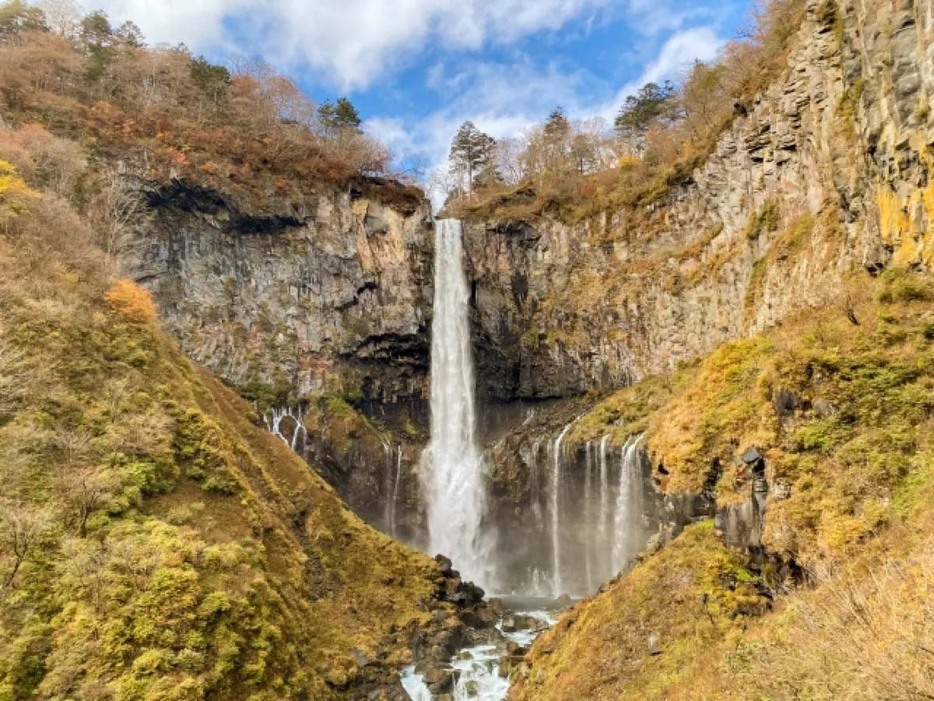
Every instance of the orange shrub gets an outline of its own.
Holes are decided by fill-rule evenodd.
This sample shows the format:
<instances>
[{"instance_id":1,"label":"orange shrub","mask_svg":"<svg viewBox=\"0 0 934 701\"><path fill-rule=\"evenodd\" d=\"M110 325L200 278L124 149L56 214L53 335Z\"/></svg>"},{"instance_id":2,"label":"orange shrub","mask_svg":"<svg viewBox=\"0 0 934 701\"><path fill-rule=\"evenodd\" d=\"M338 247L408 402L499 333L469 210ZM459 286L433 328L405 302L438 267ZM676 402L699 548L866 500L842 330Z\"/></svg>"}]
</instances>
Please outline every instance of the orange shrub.
<instances>
[{"instance_id":1,"label":"orange shrub","mask_svg":"<svg viewBox=\"0 0 934 701\"><path fill-rule=\"evenodd\" d=\"M135 323L148 323L156 318L156 307L149 292L128 279L120 279L115 282L105 294L104 298L108 305L118 314L128 320Z\"/></svg>"}]
</instances>

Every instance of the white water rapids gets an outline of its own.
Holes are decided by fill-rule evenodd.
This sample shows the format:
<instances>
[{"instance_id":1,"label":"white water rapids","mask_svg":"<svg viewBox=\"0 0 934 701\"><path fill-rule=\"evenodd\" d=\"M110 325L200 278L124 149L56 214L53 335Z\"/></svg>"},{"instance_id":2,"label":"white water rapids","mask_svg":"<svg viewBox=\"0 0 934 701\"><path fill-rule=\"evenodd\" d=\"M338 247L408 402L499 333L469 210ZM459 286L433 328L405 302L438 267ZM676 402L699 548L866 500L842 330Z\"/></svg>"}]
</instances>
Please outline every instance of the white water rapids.
<instances>
[{"instance_id":1,"label":"white water rapids","mask_svg":"<svg viewBox=\"0 0 934 701\"><path fill-rule=\"evenodd\" d=\"M501 646L493 645L481 645L462 650L457 659L451 664L457 679L453 691L453 701L502 701L509 692L510 682L500 674L500 660L503 650ZM433 697L421 675L416 673L413 665L402 670L401 679L404 688L412 701L432 701ZM505 640L517 643L523 647L529 647L538 636L537 632L524 631L508 632L504 631L501 622L497 627ZM553 612L543 610L526 612L528 616L552 626L557 622Z\"/></svg>"},{"instance_id":2,"label":"white water rapids","mask_svg":"<svg viewBox=\"0 0 934 701\"><path fill-rule=\"evenodd\" d=\"M431 439L423 457L421 476L427 512L431 552L447 555L466 579L488 587L492 574L489 555L490 547L481 531L485 509L485 492L482 457L476 437L475 386L469 319L469 290L463 266L462 225L457 220L438 220L435 226L435 282L432 333L431 366Z\"/></svg>"}]
</instances>

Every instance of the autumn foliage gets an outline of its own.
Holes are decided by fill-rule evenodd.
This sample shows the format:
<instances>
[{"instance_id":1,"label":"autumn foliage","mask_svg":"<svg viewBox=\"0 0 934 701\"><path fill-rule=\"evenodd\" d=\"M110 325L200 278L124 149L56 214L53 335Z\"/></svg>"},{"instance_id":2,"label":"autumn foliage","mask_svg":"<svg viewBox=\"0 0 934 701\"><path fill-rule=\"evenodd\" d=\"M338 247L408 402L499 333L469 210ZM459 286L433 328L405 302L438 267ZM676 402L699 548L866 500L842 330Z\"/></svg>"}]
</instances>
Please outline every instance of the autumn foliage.
<instances>
[{"instance_id":1,"label":"autumn foliage","mask_svg":"<svg viewBox=\"0 0 934 701\"><path fill-rule=\"evenodd\" d=\"M18 214L23 211L30 196L30 191L14 166L5 160L0 160L0 223L9 218Z\"/></svg>"},{"instance_id":2,"label":"autumn foliage","mask_svg":"<svg viewBox=\"0 0 934 701\"><path fill-rule=\"evenodd\" d=\"M156 308L150 293L142 288L132 281L127 279L119 279L105 292L105 302L118 314L129 321L136 323L148 323L156 318Z\"/></svg>"},{"instance_id":3,"label":"autumn foliage","mask_svg":"<svg viewBox=\"0 0 934 701\"><path fill-rule=\"evenodd\" d=\"M0 116L15 127L40 122L56 136L79 141L90 148L92 156L135 155L153 178L184 177L214 187L240 188L262 198L291 193L297 180L308 179L342 184L359 175L379 175L385 171L391 155L384 147L360 131L358 123L335 129L334 106L314 104L292 81L259 62L243 63L233 68L214 65L192 53L183 45L147 47L135 26L111 27L105 14L97 13L70 22L78 31L63 31L23 2L0 2Z\"/></svg>"}]
</instances>

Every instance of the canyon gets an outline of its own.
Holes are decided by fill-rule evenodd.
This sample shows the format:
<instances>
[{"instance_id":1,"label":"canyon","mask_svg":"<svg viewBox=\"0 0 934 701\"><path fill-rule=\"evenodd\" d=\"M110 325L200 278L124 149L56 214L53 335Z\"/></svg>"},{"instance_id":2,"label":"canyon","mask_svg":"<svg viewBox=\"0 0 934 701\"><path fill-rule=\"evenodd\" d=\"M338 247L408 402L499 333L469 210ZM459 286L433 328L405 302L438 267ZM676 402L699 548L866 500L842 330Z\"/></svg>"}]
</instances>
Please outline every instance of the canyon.
<instances>
[{"instance_id":1,"label":"canyon","mask_svg":"<svg viewBox=\"0 0 934 701\"><path fill-rule=\"evenodd\" d=\"M784 71L721 135L708 158L649 204L604 211L574 223L544 216L528 220L468 219L464 225L465 266L470 292L481 423L492 426L486 442L494 467L489 529L521 534L529 552L553 552L561 546L550 530L566 511L583 522L619 497L617 473L625 440L613 444L606 484L597 473L603 435L584 443L557 443L572 416L557 409L534 437L523 441L521 425L543 400L569 401L587 391L613 391L711 353L719 344L768 329L798 311L832 303L833 292L854 269L876 274L889 265L926 267L932 253L925 139L934 118L918 106L934 88L926 52L929 16L921 5L810 2ZM259 211L227 202L218 193L193 192L178 183L142 186L151 215L138 233L136 277L150 288L185 352L252 397L264 397L264 411L301 408L310 432L301 449L357 512L385 530L415 545L427 545L425 502L419 495L418 463L428 432L428 378L434 244L428 201L388 183L315 194ZM503 579L504 592L554 578L554 566L520 556L510 539L499 557L521 563L522 575ZM646 525L671 519L643 469ZM690 507L673 519L681 524L693 518ZM583 528L585 541L600 527ZM550 483L560 474L562 494Z\"/></svg>"},{"instance_id":2,"label":"canyon","mask_svg":"<svg viewBox=\"0 0 934 701\"><path fill-rule=\"evenodd\" d=\"M0 125L0 237L0 487L0 532L16 557L0 589L0 658L0 698L170 698L196 698L449 699L925 698L934 692L931 634L934 371L934 112L934 0L804 0L774 76L703 139L633 190L614 191L599 177L581 178L577 208L544 196L544 179L451 197L439 213L419 188L332 161L318 142L296 167L294 125L274 111L276 128L227 162L210 150L199 162L182 150L154 164L146 145L120 143L136 122L112 117L87 95L76 113L123 126L87 161L76 142L22 125L54 108L24 99L32 83L5 88L16 126ZM119 254L101 248L93 197L116 199L125 210ZM56 169L76 169L74 191L61 191ZM609 172L621 182L639 165L621 158ZM278 142L282 164L264 154Z\"/></svg>"}]
</instances>

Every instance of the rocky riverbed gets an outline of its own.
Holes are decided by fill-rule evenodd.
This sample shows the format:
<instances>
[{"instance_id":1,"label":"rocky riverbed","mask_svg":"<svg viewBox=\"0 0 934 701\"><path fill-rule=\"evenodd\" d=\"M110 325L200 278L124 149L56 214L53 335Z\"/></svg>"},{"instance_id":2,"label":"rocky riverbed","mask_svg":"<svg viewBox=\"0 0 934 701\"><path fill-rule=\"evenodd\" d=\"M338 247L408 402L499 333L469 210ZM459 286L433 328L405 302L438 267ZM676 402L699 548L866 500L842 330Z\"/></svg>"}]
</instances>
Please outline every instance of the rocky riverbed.
<instances>
[{"instance_id":1,"label":"rocky riverbed","mask_svg":"<svg viewBox=\"0 0 934 701\"><path fill-rule=\"evenodd\" d=\"M437 556L443 577L438 599L454 603L458 607L455 614L440 609L434 613L436 626L433 632L418 637L413 645L413 663L402 670L401 683L411 701L459 701L469 699L480 701L502 701L508 692L510 675L522 666L529 647L539 635L555 623L556 610L564 603L548 599L511 597L483 600L484 592L473 584L463 582L446 558Z\"/></svg>"}]
</instances>

